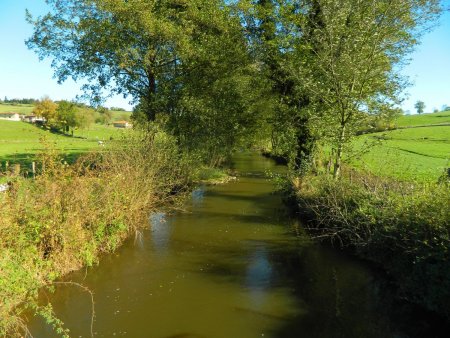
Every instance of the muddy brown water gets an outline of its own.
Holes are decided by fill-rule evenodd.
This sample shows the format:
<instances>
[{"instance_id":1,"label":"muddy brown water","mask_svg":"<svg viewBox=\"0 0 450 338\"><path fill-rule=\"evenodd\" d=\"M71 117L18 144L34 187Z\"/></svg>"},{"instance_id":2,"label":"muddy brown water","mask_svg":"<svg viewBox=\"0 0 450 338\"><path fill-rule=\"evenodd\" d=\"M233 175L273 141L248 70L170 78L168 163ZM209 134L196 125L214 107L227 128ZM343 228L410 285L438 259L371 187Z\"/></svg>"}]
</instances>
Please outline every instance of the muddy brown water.
<instances>
[{"instance_id":1,"label":"muddy brown water","mask_svg":"<svg viewBox=\"0 0 450 338\"><path fill-rule=\"evenodd\" d=\"M158 213L150 216L149 223L140 235L130 239L114 254L103 257L98 266L70 274L65 280L81 283L93 291L95 299L95 318L93 330L95 337L153 337L157 338L194 337L222 338L283 337L407 337L397 327L375 276L364 264L336 250L312 243L296 221L289 217L279 195L275 194L275 183L266 177L266 171L281 173L286 169L258 155L244 153L236 155L234 165L237 172L237 180L224 185L201 187L194 191L187 211L173 215ZM90 337L91 315L90 295L77 287L60 285L53 294L48 294L56 313L70 330L72 337ZM30 318L29 328L34 338L55 337L55 333L40 318Z\"/></svg>"}]
</instances>

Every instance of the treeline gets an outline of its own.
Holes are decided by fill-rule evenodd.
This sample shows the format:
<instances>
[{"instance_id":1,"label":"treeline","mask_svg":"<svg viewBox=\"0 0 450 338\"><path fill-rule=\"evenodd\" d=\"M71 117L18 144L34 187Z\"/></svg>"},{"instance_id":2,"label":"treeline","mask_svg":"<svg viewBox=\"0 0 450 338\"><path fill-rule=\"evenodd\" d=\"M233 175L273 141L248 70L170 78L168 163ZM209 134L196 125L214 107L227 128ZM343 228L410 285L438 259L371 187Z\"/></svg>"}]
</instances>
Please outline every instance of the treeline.
<instances>
[{"instance_id":1,"label":"treeline","mask_svg":"<svg viewBox=\"0 0 450 338\"><path fill-rule=\"evenodd\" d=\"M19 99L15 98L13 99L9 99L5 96L6 97L2 100L0 97L0 103L15 105L20 104L25 104L30 105L34 104L39 100L37 100L33 98L25 98Z\"/></svg>"}]
</instances>

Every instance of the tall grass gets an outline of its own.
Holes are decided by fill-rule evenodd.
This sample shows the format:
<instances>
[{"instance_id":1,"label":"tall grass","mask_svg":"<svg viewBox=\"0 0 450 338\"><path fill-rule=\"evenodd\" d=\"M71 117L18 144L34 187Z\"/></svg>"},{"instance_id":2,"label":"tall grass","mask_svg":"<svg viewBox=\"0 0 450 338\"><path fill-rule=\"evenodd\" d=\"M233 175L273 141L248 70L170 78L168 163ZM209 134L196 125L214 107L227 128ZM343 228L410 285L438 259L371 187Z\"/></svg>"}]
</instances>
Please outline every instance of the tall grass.
<instances>
[{"instance_id":1,"label":"tall grass","mask_svg":"<svg viewBox=\"0 0 450 338\"><path fill-rule=\"evenodd\" d=\"M450 188L447 182L425 184L414 182L404 183L350 170L338 181L322 176L310 176L297 183L295 193L303 218L310 221L306 224L317 238L328 239L336 243L354 248L359 255L376 263L386 270L398 286L401 296L421 305L450 319Z\"/></svg>"},{"instance_id":2,"label":"tall grass","mask_svg":"<svg viewBox=\"0 0 450 338\"><path fill-rule=\"evenodd\" d=\"M190 182L190 164L180 153L174 140L160 132L135 134L117 145L102 152L83 156L74 165L68 166L54 150L47 149L40 154L40 172L35 179L14 178L8 192L0 194L0 336L8 337L21 336L27 331L20 315L25 308L30 308L47 319L61 335L67 334L48 306L37 303L38 290L42 287L52 285L56 278L81 267L96 264L101 253L114 251L128 235L146 222L149 213L162 206L175 203L177 193L184 190Z\"/></svg>"}]
</instances>

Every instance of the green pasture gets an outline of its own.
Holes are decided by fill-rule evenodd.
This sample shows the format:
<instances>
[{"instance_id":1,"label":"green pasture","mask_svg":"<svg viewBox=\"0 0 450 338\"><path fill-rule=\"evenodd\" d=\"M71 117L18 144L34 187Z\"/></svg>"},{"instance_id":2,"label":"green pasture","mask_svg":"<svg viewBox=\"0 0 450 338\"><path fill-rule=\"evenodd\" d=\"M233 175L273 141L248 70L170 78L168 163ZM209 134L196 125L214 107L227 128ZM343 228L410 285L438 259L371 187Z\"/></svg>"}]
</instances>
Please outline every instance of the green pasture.
<instances>
[{"instance_id":1,"label":"green pasture","mask_svg":"<svg viewBox=\"0 0 450 338\"><path fill-rule=\"evenodd\" d=\"M353 142L350 163L356 167L365 169L377 175L393 177L406 180L416 179L422 181L436 181L442 174L446 168L450 167L450 126L428 126L403 129L399 129L386 132L363 135L359 137ZM424 121L423 116L416 116L420 123ZM417 123L412 118L408 123Z\"/></svg>"},{"instance_id":2,"label":"green pasture","mask_svg":"<svg viewBox=\"0 0 450 338\"><path fill-rule=\"evenodd\" d=\"M0 103L0 113L3 112L16 112L20 114L29 115L31 114L35 106L31 105L21 104L8 104ZM132 113L127 111L117 111L111 110L112 116L113 121L125 120L129 121Z\"/></svg>"},{"instance_id":3,"label":"green pasture","mask_svg":"<svg viewBox=\"0 0 450 338\"><path fill-rule=\"evenodd\" d=\"M118 139L126 131L102 125L94 125L85 130L76 130L73 137L54 133L25 122L20 122L0 120L0 164L4 165L4 162L28 164L35 158L37 153L45 148L44 144L41 140L44 138L51 146L60 151L70 160L83 153L100 148L98 141L108 142L112 139Z\"/></svg>"},{"instance_id":4,"label":"green pasture","mask_svg":"<svg viewBox=\"0 0 450 338\"><path fill-rule=\"evenodd\" d=\"M0 112L13 112L26 115L32 114L31 113L34 107L33 105L27 105L19 104L15 105L7 104L0 103Z\"/></svg>"},{"instance_id":5,"label":"green pasture","mask_svg":"<svg viewBox=\"0 0 450 338\"><path fill-rule=\"evenodd\" d=\"M450 124L450 111L443 111L445 112L432 113L417 115L404 115L398 118L395 122L396 127L399 128L413 126L421 126L439 124Z\"/></svg>"},{"instance_id":6,"label":"green pasture","mask_svg":"<svg viewBox=\"0 0 450 338\"><path fill-rule=\"evenodd\" d=\"M123 120L130 121L131 115L132 114L131 112L123 111L116 111L112 110L112 121L118 121Z\"/></svg>"}]
</instances>

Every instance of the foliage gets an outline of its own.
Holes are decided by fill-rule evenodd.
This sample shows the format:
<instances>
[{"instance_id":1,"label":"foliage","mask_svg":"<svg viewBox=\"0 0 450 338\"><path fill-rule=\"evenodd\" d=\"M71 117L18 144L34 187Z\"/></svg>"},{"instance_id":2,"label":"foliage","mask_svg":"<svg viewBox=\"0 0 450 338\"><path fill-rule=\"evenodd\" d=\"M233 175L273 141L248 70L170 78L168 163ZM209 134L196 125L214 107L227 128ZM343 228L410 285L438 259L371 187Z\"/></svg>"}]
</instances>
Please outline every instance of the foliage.
<instances>
[{"instance_id":1,"label":"foliage","mask_svg":"<svg viewBox=\"0 0 450 338\"><path fill-rule=\"evenodd\" d=\"M205 22L204 19L215 20L220 12L220 1L162 1L157 4L152 1L135 0L126 2L115 0L101 0L67 1L53 0L48 2L53 12L34 20L29 13L27 18L35 27L34 35L27 41L27 45L38 53L41 58L50 57L54 59L55 72L60 82L70 78L86 77L90 83L83 88L93 93L92 98L99 98L103 89L110 89L111 93L133 95L133 102L140 102L144 107L148 120L153 120L157 112L165 112L173 97L171 93L177 86L177 77L189 66L184 62L194 54L193 35L200 35L209 28L221 29L219 22L215 25L211 22Z\"/></svg>"},{"instance_id":2,"label":"foliage","mask_svg":"<svg viewBox=\"0 0 450 338\"><path fill-rule=\"evenodd\" d=\"M272 146L275 153L289 158L292 167L301 175L314 167L314 153L324 147L331 149L335 178L339 175L343 154L350 150L348 144L355 135L372 123L379 129L386 123L389 128L399 111L395 108L401 99L400 93L407 83L398 73L406 55L412 50L418 39L439 11L439 1L396 0L392 1L326 0L278 1L266 0L244 1L240 3L243 24L246 29L252 52L261 66L260 71L271 85L270 95L272 110L269 114Z\"/></svg>"},{"instance_id":3,"label":"foliage","mask_svg":"<svg viewBox=\"0 0 450 338\"><path fill-rule=\"evenodd\" d=\"M413 302L417 303L450 318L450 263L449 210L450 196L448 184L428 184L410 183L404 184L352 171L337 181L321 176L308 178L303 181L297 192L300 208L309 220L308 226L318 238L329 239L342 245L353 247L359 255L375 262L385 269L397 285L402 296Z\"/></svg>"},{"instance_id":4,"label":"foliage","mask_svg":"<svg viewBox=\"0 0 450 338\"><path fill-rule=\"evenodd\" d=\"M56 122L64 132L69 132L70 128L74 129L79 126L79 122L76 115L76 107L73 103L66 101L60 101L56 110Z\"/></svg>"},{"instance_id":5,"label":"foliage","mask_svg":"<svg viewBox=\"0 0 450 338\"><path fill-rule=\"evenodd\" d=\"M111 110L107 109L109 108L102 107L98 107L97 110L97 116L95 120L96 123L104 124L105 125L109 124L112 120L113 115Z\"/></svg>"},{"instance_id":6,"label":"foliage","mask_svg":"<svg viewBox=\"0 0 450 338\"><path fill-rule=\"evenodd\" d=\"M14 105L21 105L19 104L26 105L31 105L35 104L37 100L32 98L12 99L8 99L6 96L4 100L1 100L0 98L0 103Z\"/></svg>"},{"instance_id":7,"label":"foliage","mask_svg":"<svg viewBox=\"0 0 450 338\"><path fill-rule=\"evenodd\" d=\"M56 118L57 110L58 105L51 100L47 95L46 97L44 97L40 100L36 102L33 110L33 114L38 115L36 116L43 117L48 123L52 123L54 122Z\"/></svg>"},{"instance_id":8,"label":"foliage","mask_svg":"<svg viewBox=\"0 0 450 338\"><path fill-rule=\"evenodd\" d=\"M137 104L133 116L135 124L158 120L175 136L184 148L218 164L241 142L244 136L253 134L256 119L252 117L253 107L257 100L259 81L254 80L255 71L248 54L246 43L238 17L232 12L232 6L221 0L165 1L134 0L125 2L117 0L94 0L74 1L48 0L51 10L47 15L33 19L28 13L28 21L34 25L34 33L27 43L28 47L36 51L41 58L52 57L56 76L60 82L70 77L87 79L89 83L83 87L93 100L98 100L103 92L107 91L112 94L131 95L133 103Z\"/></svg>"},{"instance_id":9,"label":"foliage","mask_svg":"<svg viewBox=\"0 0 450 338\"><path fill-rule=\"evenodd\" d=\"M423 113L425 108L425 104L424 102L419 100L419 101L416 102L414 106L416 109L418 114L422 114Z\"/></svg>"},{"instance_id":10,"label":"foliage","mask_svg":"<svg viewBox=\"0 0 450 338\"><path fill-rule=\"evenodd\" d=\"M370 114L389 109L399 103L400 93L405 84L398 71L399 65L417 42L418 32L438 11L439 1L368 1L350 0L345 2L334 0L315 1L303 1L303 11L308 12L308 17L293 16L292 23L302 31L294 47L297 56L293 65L297 75L302 81L298 89L307 93L316 109L317 117L312 121L314 128L322 131L323 136L331 145L334 151L334 177L338 176L345 147Z\"/></svg>"}]
</instances>

